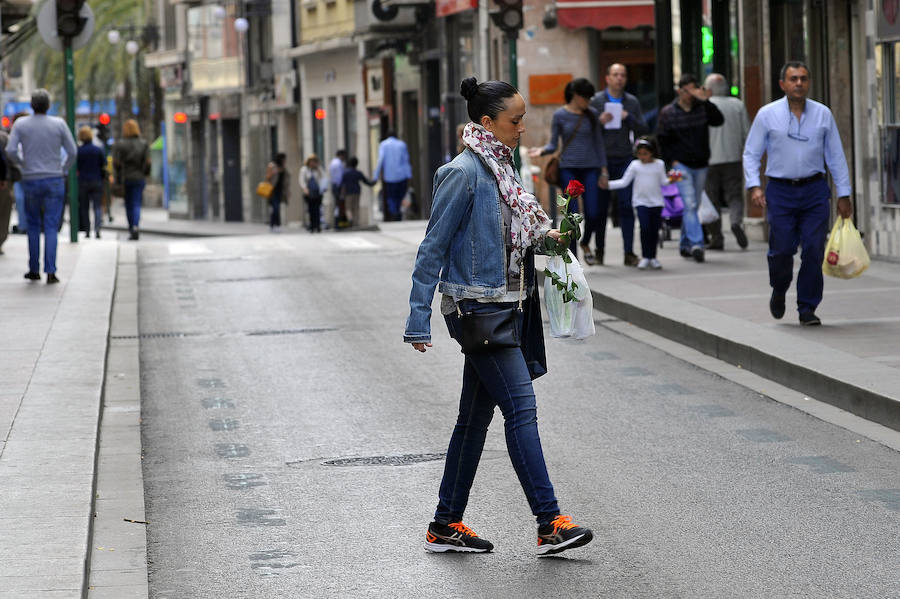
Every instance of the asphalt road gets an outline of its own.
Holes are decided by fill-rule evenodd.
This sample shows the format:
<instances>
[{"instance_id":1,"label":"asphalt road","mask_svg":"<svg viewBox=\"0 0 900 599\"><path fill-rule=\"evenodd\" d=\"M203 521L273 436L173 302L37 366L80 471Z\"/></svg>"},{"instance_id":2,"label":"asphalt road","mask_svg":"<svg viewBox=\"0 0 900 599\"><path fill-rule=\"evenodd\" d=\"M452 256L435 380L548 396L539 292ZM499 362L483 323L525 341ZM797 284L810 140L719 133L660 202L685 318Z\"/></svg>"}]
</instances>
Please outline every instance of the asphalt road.
<instances>
[{"instance_id":1,"label":"asphalt road","mask_svg":"<svg viewBox=\"0 0 900 599\"><path fill-rule=\"evenodd\" d=\"M595 531L594 543L554 558L536 558L535 524L506 454L501 415L495 417L466 517L466 523L497 546L488 555L435 555L422 550L425 529L433 513L444 452L455 417L463 359L439 318L432 319L436 346L422 356L401 341L418 230L396 228L394 232L141 242L139 257L143 437L151 593L153 599L354 597L900 597L900 453L760 395L603 326L586 342L547 339L551 373L536 382L541 433L552 480L564 511Z\"/></svg>"}]
</instances>

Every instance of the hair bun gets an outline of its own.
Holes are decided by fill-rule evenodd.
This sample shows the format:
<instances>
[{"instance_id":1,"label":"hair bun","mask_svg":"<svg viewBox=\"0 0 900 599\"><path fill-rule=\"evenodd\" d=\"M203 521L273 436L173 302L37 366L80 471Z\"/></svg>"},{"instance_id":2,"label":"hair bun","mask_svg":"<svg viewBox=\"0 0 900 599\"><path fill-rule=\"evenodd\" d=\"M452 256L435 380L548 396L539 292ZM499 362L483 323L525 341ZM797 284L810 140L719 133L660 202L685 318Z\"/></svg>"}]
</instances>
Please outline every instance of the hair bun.
<instances>
[{"instance_id":1,"label":"hair bun","mask_svg":"<svg viewBox=\"0 0 900 599\"><path fill-rule=\"evenodd\" d=\"M460 93L462 97L468 101L475 96L478 90L478 83L476 77L470 77L463 80L460 85Z\"/></svg>"}]
</instances>

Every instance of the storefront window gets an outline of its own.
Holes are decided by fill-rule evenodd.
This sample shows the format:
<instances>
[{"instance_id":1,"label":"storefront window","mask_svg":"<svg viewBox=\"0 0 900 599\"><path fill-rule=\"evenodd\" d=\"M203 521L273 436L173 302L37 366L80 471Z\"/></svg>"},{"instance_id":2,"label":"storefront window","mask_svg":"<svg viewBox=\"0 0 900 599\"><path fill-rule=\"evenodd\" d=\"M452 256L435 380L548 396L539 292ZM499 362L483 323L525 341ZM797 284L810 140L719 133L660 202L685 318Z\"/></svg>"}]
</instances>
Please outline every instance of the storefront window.
<instances>
[{"instance_id":1,"label":"storefront window","mask_svg":"<svg viewBox=\"0 0 900 599\"><path fill-rule=\"evenodd\" d=\"M900 104L895 97L900 90L900 42L891 42L876 48L876 79L878 86L878 111L883 123L883 141L884 153L883 176L883 202L890 204L900 204Z\"/></svg>"},{"instance_id":2,"label":"storefront window","mask_svg":"<svg viewBox=\"0 0 900 599\"><path fill-rule=\"evenodd\" d=\"M343 115L344 147L347 151L348 157L357 156L357 120L356 99L356 95L346 95L342 97L343 107Z\"/></svg>"}]
</instances>

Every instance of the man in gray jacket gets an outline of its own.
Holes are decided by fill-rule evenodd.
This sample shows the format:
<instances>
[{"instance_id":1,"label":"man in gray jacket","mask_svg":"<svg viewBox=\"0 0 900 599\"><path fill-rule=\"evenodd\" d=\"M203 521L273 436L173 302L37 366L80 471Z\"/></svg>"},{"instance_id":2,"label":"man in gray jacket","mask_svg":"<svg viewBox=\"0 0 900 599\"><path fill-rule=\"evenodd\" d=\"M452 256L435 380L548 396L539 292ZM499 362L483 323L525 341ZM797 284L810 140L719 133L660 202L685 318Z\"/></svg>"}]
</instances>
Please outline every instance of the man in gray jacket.
<instances>
[{"instance_id":1,"label":"man in gray jacket","mask_svg":"<svg viewBox=\"0 0 900 599\"><path fill-rule=\"evenodd\" d=\"M77 149L71 132L63 119L47 115L50 105L50 96L46 90L38 89L32 94L31 103L34 115L18 119L13 125L6 148L6 156L20 169L22 177L21 184L24 190L29 252L29 269L24 278L31 280L40 280L40 235L43 230L45 239L44 264L48 284L59 283L56 273L57 234L64 207L65 185L64 176L77 158ZM65 161L61 157L61 150L65 150Z\"/></svg>"},{"instance_id":2,"label":"man in gray jacket","mask_svg":"<svg viewBox=\"0 0 900 599\"><path fill-rule=\"evenodd\" d=\"M603 132L610 180L622 178L627 167L633 159L633 143L639 137L650 131L643 117L639 102L635 96L625 91L627 80L627 71L625 66L619 63L610 65L607 69L606 80L607 87L593 96L590 105L600 113L600 123L604 128ZM624 265L629 266L636 266L639 261L638 257L633 251L634 227L634 213L631 201L632 187L617 190L619 223L622 232L624 251ZM608 205L611 191L605 189L599 189L601 206ZM621 105L620 109L612 105Z\"/></svg>"},{"instance_id":3,"label":"man in gray jacket","mask_svg":"<svg viewBox=\"0 0 900 599\"><path fill-rule=\"evenodd\" d=\"M744 195L742 155L750 124L745 106L741 100L731 96L727 82L723 75L713 72L705 79L705 87L713 92L710 100L724 114L725 121L721 127L711 127L709 131L710 153L709 166L705 189L716 209L727 206L729 211L731 229L740 247L746 249L748 241L743 228ZM724 242L721 219L705 226L710 238L707 248L711 250L724 250Z\"/></svg>"}]
</instances>

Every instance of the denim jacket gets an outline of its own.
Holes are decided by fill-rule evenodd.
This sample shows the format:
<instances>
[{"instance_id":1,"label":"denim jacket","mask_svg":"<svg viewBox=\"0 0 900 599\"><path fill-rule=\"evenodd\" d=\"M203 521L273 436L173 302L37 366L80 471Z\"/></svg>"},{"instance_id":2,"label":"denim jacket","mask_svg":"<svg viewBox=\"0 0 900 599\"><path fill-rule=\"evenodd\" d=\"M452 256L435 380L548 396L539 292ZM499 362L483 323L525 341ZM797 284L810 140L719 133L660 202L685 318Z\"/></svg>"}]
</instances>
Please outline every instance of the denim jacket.
<instances>
[{"instance_id":1,"label":"denim jacket","mask_svg":"<svg viewBox=\"0 0 900 599\"><path fill-rule=\"evenodd\" d=\"M419 247L412 276L412 289L410 295L410 314L407 320L403 341L410 343L431 342L430 320L432 311L431 306L435 290L458 299L469 298L494 298L506 294L508 266L500 204L499 188L493 174L473 152L467 148L449 163L439 168L435 175L432 211L425 236ZM546 230L538 239L543 240Z\"/></svg>"}]
</instances>

